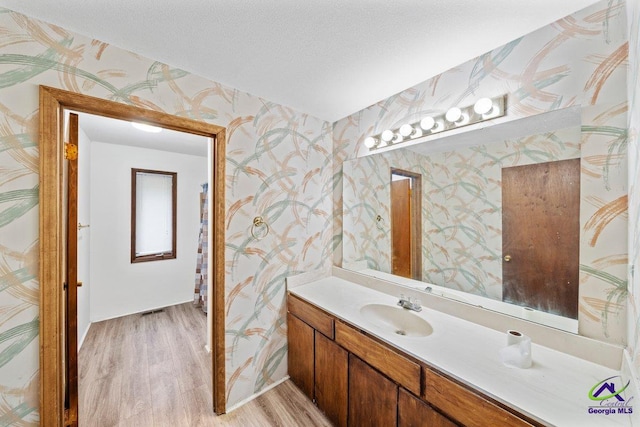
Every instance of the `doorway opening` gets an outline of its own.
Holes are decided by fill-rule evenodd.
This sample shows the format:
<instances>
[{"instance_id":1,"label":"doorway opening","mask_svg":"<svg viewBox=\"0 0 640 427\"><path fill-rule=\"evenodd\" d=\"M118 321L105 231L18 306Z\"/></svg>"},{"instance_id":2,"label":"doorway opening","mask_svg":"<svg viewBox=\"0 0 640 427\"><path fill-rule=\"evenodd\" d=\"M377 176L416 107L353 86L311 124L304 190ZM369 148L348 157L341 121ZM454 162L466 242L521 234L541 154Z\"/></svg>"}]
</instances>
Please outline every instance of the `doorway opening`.
<instances>
[{"instance_id":1,"label":"doorway opening","mask_svg":"<svg viewBox=\"0 0 640 427\"><path fill-rule=\"evenodd\" d=\"M84 284L77 288L77 310L68 316L77 318L78 418L81 425L130 423L152 426L152 418L177 425L184 413L214 415L210 405L204 403L211 399L212 376L207 327L207 306L210 301L206 296L207 261L206 239L208 219L203 205L208 202L208 185L211 138L160 128L138 128L137 123L67 110L65 120L78 122L77 195L77 281ZM74 222L68 221L68 228L74 227ZM71 358L74 349L66 350Z\"/></svg>"},{"instance_id":2,"label":"doorway opening","mask_svg":"<svg viewBox=\"0 0 640 427\"><path fill-rule=\"evenodd\" d=\"M422 280L422 183L420 174L400 169L392 168L391 173L390 196L392 256L391 262L392 274L417 280Z\"/></svg>"},{"instance_id":3,"label":"doorway opening","mask_svg":"<svg viewBox=\"0 0 640 427\"><path fill-rule=\"evenodd\" d=\"M67 232L75 228L75 219L68 227L67 191L64 178L77 173L77 165L69 166L75 162L64 160L64 110L70 110L129 121L138 121L168 129L208 137L213 141L209 158L211 202L209 252L211 256L211 266L208 280L211 300L211 347L213 410L217 413L225 413L224 286L224 227L225 129L214 125L52 88L40 86L40 274L40 373L41 379L40 408L42 425L77 425L77 361L66 357L72 353L64 348L77 349L77 328L74 319L68 319L67 309L72 309L78 294L73 272L70 276L68 249L73 251L73 238L67 238ZM73 146L66 145L67 150L73 153Z\"/></svg>"}]
</instances>

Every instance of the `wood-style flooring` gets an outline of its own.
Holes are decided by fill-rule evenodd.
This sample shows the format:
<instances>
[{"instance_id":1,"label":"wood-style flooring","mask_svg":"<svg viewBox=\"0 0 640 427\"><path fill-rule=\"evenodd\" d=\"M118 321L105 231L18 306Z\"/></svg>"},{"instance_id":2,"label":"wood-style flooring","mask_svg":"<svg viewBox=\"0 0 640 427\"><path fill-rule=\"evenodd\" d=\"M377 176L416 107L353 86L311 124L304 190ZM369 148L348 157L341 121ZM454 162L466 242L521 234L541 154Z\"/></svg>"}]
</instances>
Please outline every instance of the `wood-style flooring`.
<instances>
[{"instance_id":1,"label":"wood-style flooring","mask_svg":"<svg viewBox=\"0 0 640 427\"><path fill-rule=\"evenodd\" d=\"M232 412L218 417L212 412L211 371L211 358L204 348L206 332L206 316L190 302L165 308L163 312L144 315L136 314L92 324L79 354L79 425L104 427L117 426L155 427L164 426L330 426L331 424L313 404L289 381L285 382Z\"/></svg>"}]
</instances>

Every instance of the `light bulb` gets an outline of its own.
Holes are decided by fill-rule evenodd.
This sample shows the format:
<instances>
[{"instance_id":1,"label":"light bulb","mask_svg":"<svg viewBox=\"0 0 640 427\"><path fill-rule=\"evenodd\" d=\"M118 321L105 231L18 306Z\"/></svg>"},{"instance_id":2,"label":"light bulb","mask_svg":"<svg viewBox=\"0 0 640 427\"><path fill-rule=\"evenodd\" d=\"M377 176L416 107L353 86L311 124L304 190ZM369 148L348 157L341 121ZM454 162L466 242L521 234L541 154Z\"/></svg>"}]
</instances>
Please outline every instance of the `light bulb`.
<instances>
[{"instance_id":1,"label":"light bulb","mask_svg":"<svg viewBox=\"0 0 640 427\"><path fill-rule=\"evenodd\" d=\"M460 108L456 107L452 107L447 111L445 116L446 120L452 123L458 122L462 117L462 112Z\"/></svg>"},{"instance_id":2,"label":"light bulb","mask_svg":"<svg viewBox=\"0 0 640 427\"><path fill-rule=\"evenodd\" d=\"M376 146L377 140L374 138L370 136L370 137L365 138L364 143L365 147L369 148L370 149Z\"/></svg>"},{"instance_id":3,"label":"light bulb","mask_svg":"<svg viewBox=\"0 0 640 427\"><path fill-rule=\"evenodd\" d=\"M399 132L403 137L408 137L414 134L415 133L415 129L409 124L405 124L400 127Z\"/></svg>"},{"instance_id":4,"label":"light bulb","mask_svg":"<svg viewBox=\"0 0 640 427\"><path fill-rule=\"evenodd\" d=\"M433 129L435 125L435 120L431 117L426 117L420 121L420 126L422 129L427 131Z\"/></svg>"},{"instance_id":5,"label":"light bulb","mask_svg":"<svg viewBox=\"0 0 640 427\"><path fill-rule=\"evenodd\" d=\"M486 115L494 111L495 108L493 102L490 98L480 98L474 105L474 112L480 115Z\"/></svg>"},{"instance_id":6,"label":"light bulb","mask_svg":"<svg viewBox=\"0 0 640 427\"><path fill-rule=\"evenodd\" d=\"M386 130L382 132L381 137L382 140L387 143L393 140L394 136L394 133L390 130Z\"/></svg>"}]
</instances>

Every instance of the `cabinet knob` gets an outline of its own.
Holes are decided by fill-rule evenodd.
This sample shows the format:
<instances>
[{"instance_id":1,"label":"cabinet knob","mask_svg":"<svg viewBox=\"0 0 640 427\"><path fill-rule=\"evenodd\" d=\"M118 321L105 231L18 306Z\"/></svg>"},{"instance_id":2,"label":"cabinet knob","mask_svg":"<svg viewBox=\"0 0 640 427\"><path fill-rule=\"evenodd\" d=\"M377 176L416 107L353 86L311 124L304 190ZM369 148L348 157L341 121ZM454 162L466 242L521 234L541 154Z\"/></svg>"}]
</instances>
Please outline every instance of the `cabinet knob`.
<instances>
[{"instance_id":1,"label":"cabinet knob","mask_svg":"<svg viewBox=\"0 0 640 427\"><path fill-rule=\"evenodd\" d=\"M510 255L505 255L504 257L504 261L506 262L510 262L512 258Z\"/></svg>"}]
</instances>

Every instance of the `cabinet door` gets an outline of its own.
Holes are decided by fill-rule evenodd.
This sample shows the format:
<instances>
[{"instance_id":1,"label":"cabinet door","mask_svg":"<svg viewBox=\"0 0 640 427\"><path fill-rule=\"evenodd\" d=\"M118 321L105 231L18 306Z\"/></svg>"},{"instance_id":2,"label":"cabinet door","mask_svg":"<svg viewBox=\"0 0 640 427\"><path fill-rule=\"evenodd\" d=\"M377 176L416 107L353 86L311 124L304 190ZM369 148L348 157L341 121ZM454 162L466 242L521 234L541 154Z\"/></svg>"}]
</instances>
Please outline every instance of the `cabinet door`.
<instances>
[{"instance_id":1,"label":"cabinet door","mask_svg":"<svg viewBox=\"0 0 640 427\"><path fill-rule=\"evenodd\" d=\"M348 421L350 427L396 426L397 420L398 386L357 357L351 354L349 358L349 406Z\"/></svg>"},{"instance_id":2,"label":"cabinet door","mask_svg":"<svg viewBox=\"0 0 640 427\"><path fill-rule=\"evenodd\" d=\"M348 393L348 352L320 333L315 333L315 392L316 404L325 414L334 425L341 427L347 425Z\"/></svg>"},{"instance_id":3,"label":"cabinet door","mask_svg":"<svg viewBox=\"0 0 640 427\"><path fill-rule=\"evenodd\" d=\"M463 425L471 427L497 426L506 427L515 427L536 425L524 419L497 405L483 396L478 394L464 386L430 369L424 369L425 382L423 398L440 411Z\"/></svg>"},{"instance_id":4,"label":"cabinet door","mask_svg":"<svg viewBox=\"0 0 640 427\"><path fill-rule=\"evenodd\" d=\"M415 397L405 390L401 388L399 391L398 406L398 427L457 427L455 423L436 411L423 401Z\"/></svg>"},{"instance_id":5,"label":"cabinet door","mask_svg":"<svg viewBox=\"0 0 640 427\"><path fill-rule=\"evenodd\" d=\"M289 375L293 383L299 387L309 398L313 400L314 396L314 329L296 317L289 313L287 314L288 330L288 369Z\"/></svg>"}]
</instances>

